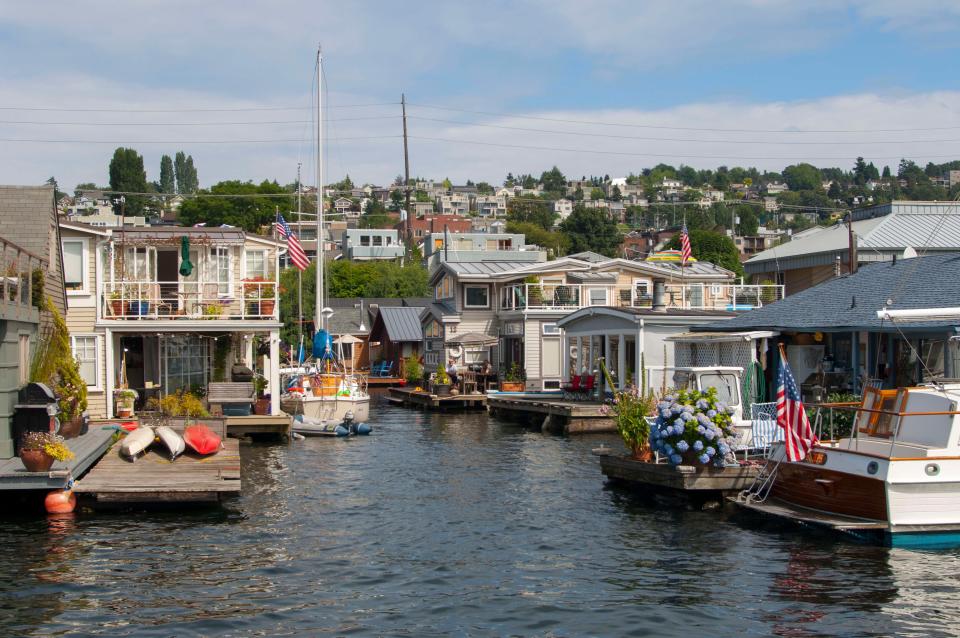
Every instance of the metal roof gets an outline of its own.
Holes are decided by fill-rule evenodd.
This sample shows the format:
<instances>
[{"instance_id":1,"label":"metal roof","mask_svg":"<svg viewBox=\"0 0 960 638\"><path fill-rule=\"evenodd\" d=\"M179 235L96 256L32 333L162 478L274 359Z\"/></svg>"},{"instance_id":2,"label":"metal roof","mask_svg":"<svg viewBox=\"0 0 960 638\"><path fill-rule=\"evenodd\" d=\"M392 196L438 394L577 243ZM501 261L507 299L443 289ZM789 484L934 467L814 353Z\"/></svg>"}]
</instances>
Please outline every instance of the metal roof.
<instances>
[{"instance_id":1,"label":"metal roof","mask_svg":"<svg viewBox=\"0 0 960 638\"><path fill-rule=\"evenodd\" d=\"M525 266L529 266L531 262L501 261L480 261L478 262L444 262L444 266L459 275L485 275L496 274L517 269Z\"/></svg>"},{"instance_id":2,"label":"metal roof","mask_svg":"<svg viewBox=\"0 0 960 638\"><path fill-rule=\"evenodd\" d=\"M572 280L599 282L616 282L618 277L617 272L572 272L567 275Z\"/></svg>"},{"instance_id":3,"label":"metal roof","mask_svg":"<svg viewBox=\"0 0 960 638\"><path fill-rule=\"evenodd\" d=\"M151 244L164 243L178 244L183 236L187 236L191 243L208 243L220 245L243 245L246 233L240 228L205 227L152 226L141 228L126 227L113 229L112 235L116 241L130 243L147 243Z\"/></svg>"},{"instance_id":4,"label":"metal roof","mask_svg":"<svg viewBox=\"0 0 960 638\"><path fill-rule=\"evenodd\" d=\"M956 305L952 302L960 297L960 251L950 253L865 265L852 275L844 275L807 289L781 300L745 313L731 320L705 325L703 330L718 331L769 330L786 331L790 330L835 332L861 330L870 331L894 331L892 322L879 320L876 313L885 307L892 309L922 309ZM898 329L935 332L956 325L957 321L928 321L911 323L897 322Z\"/></svg>"},{"instance_id":5,"label":"metal roof","mask_svg":"<svg viewBox=\"0 0 960 638\"><path fill-rule=\"evenodd\" d=\"M420 315L425 307L410 306L394 307L385 306L380 308L380 313L389 339L393 342L418 342L422 340L423 336L420 319Z\"/></svg>"}]
</instances>

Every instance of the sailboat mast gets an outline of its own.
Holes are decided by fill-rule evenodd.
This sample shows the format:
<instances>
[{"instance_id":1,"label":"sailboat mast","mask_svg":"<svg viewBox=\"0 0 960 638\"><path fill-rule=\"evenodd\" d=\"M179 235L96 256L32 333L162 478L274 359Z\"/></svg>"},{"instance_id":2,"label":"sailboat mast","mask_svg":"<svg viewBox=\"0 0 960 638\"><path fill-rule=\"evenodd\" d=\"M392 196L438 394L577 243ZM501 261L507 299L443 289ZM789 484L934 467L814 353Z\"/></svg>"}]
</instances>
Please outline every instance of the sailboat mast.
<instances>
[{"instance_id":1,"label":"sailboat mast","mask_svg":"<svg viewBox=\"0 0 960 638\"><path fill-rule=\"evenodd\" d=\"M299 344L297 352L297 363L299 366L300 360L300 348L302 348L303 338L302 285L302 271L297 267L298 287L298 303L297 307ZM297 176L297 215L297 227L301 237L303 236L302 225L302 192L301 169L301 163L298 161Z\"/></svg>"},{"instance_id":2,"label":"sailboat mast","mask_svg":"<svg viewBox=\"0 0 960 638\"><path fill-rule=\"evenodd\" d=\"M322 50L318 46L317 59L317 141L316 148L317 170L317 238L316 286L315 323L315 331L324 328L323 322L324 292L324 247L323 224L324 217L323 186L323 165L322 142L323 129L322 108Z\"/></svg>"}]
</instances>

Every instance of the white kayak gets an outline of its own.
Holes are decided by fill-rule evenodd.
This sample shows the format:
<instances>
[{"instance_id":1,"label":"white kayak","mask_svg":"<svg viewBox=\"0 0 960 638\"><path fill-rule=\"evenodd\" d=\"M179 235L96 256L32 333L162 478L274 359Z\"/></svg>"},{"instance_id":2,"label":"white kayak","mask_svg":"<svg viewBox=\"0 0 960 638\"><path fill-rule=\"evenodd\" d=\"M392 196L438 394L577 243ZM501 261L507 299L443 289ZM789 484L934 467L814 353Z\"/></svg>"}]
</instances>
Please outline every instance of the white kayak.
<instances>
[{"instance_id":1,"label":"white kayak","mask_svg":"<svg viewBox=\"0 0 960 638\"><path fill-rule=\"evenodd\" d=\"M141 426L129 433L120 443L120 453L134 459L151 445L154 440L155 436L154 430L148 426Z\"/></svg>"},{"instance_id":2,"label":"white kayak","mask_svg":"<svg viewBox=\"0 0 960 638\"><path fill-rule=\"evenodd\" d=\"M156 428L156 434L162 444L169 450L171 461L184 452L185 448L185 442L182 436L169 426L160 426Z\"/></svg>"}]
</instances>

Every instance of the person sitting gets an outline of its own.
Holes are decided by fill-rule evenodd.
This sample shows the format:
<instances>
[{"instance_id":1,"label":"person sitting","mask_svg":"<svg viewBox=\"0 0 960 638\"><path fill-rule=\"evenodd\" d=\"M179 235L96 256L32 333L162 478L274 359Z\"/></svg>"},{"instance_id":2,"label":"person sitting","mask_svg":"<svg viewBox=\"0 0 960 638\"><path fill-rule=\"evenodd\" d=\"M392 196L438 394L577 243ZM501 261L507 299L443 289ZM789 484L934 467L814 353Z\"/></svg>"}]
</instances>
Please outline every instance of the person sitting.
<instances>
[{"instance_id":1,"label":"person sitting","mask_svg":"<svg viewBox=\"0 0 960 638\"><path fill-rule=\"evenodd\" d=\"M451 385L456 387L459 383L458 370L456 364L454 360L450 360L446 368L446 372L450 378Z\"/></svg>"}]
</instances>

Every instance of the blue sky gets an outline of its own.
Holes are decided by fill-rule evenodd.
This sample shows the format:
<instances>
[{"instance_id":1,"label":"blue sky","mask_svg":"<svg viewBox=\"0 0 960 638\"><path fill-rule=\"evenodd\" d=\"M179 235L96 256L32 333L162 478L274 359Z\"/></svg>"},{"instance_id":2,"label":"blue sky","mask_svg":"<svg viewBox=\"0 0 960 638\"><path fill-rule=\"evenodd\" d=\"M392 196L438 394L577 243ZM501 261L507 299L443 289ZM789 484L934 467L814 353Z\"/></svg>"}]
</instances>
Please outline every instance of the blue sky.
<instances>
[{"instance_id":1,"label":"blue sky","mask_svg":"<svg viewBox=\"0 0 960 638\"><path fill-rule=\"evenodd\" d=\"M625 174L662 161L704 167L741 164L777 169L796 160L849 167L858 154L892 166L899 155L937 162L959 156L960 108L960 88L953 69L960 34L960 6L923 1L725 2L678 1L649 3L623 1L419 2L412 6L383 2L282 1L268 3L215 1L69 2L0 2L0 139L55 141L0 143L2 183L37 183L54 174L68 187L79 181L106 182L106 165L116 143L128 143L144 153L150 178L155 179L160 155L182 149L194 155L203 185L225 178L292 180L298 159L311 171L310 141L248 143L241 140L294 140L309 137L308 110L172 112L181 109L308 108L315 46L323 42L330 105L395 102L404 91L410 103L412 173L438 178L501 180L506 171L538 173L556 163L567 174ZM330 109L330 136L356 138L327 146L329 180L348 172L359 181L386 182L402 169L397 105ZM762 133L781 130L865 131L860 133ZM676 127L738 130L689 132L678 142ZM493 115L426 109L421 104L499 114ZM10 107L75 109L56 112L15 110ZM482 123L485 127L454 125L452 121ZM125 112L105 113L78 109L117 109ZM877 129L937 129L893 132Z\"/></svg>"}]
</instances>

